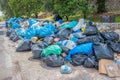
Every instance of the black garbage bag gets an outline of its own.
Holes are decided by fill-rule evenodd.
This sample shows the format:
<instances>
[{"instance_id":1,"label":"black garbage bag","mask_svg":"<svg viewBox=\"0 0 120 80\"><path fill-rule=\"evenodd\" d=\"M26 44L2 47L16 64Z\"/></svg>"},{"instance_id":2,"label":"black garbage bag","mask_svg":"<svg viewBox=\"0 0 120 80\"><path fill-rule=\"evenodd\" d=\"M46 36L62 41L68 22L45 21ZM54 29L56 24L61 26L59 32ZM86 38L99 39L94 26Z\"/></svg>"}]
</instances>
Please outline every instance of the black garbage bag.
<instances>
[{"instance_id":1,"label":"black garbage bag","mask_svg":"<svg viewBox=\"0 0 120 80\"><path fill-rule=\"evenodd\" d=\"M86 26L92 26L93 25L91 21L89 20L86 24Z\"/></svg>"},{"instance_id":2,"label":"black garbage bag","mask_svg":"<svg viewBox=\"0 0 120 80\"><path fill-rule=\"evenodd\" d=\"M94 66L97 70L98 68L98 62L96 62L96 60L94 56L86 58L86 60L84 62L83 66L89 68L94 68Z\"/></svg>"},{"instance_id":3,"label":"black garbage bag","mask_svg":"<svg viewBox=\"0 0 120 80\"><path fill-rule=\"evenodd\" d=\"M64 40L66 40L69 36L71 34L72 30L68 28L64 28L66 29L61 29L58 33L57 37L59 37L61 41Z\"/></svg>"},{"instance_id":4,"label":"black garbage bag","mask_svg":"<svg viewBox=\"0 0 120 80\"><path fill-rule=\"evenodd\" d=\"M45 58L47 59L44 59L44 64L45 62L47 66L52 67L59 67L64 64L64 60L61 56L55 55L51 55Z\"/></svg>"},{"instance_id":5,"label":"black garbage bag","mask_svg":"<svg viewBox=\"0 0 120 80\"><path fill-rule=\"evenodd\" d=\"M10 28L8 28L6 33L6 37L7 35L9 37L13 30Z\"/></svg>"},{"instance_id":6,"label":"black garbage bag","mask_svg":"<svg viewBox=\"0 0 120 80\"><path fill-rule=\"evenodd\" d=\"M17 53L18 52L30 51L31 49L31 41L29 40L25 40L21 42L16 49Z\"/></svg>"},{"instance_id":7,"label":"black garbage bag","mask_svg":"<svg viewBox=\"0 0 120 80\"><path fill-rule=\"evenodd\" d=\"M114 58L114 54L111 48L106 45L108 44L98 43L94 43L93 47L95 56L96 56L97 60L102 59L109 59L113 60Z\"/></svg>"},{"instance_id":8,"label":"black garbage bag","mask_svg":"<svg viewBox=\"0 0 120 80\"><path fill-rule=\"evenodd\" d=\"M59 21L61 19L62 21L62 17L58 14L57 13L54 17L54 21Z\"/></svg>"},{"instance_id":9,"label":"black garbage bag","mask_svg":"<svg viewBox=\"0 0 120 80\"><path fill-rule=\"evenodd\" d=\"M118 41L119 39L119 34L118 34L115 32L103 32L102 34L101 32L101 36L105 39L103 40L107 40Z\"/></svg>"},{"instance_id":10,"label":"black garbage bag","mask_svg":"<svg viewBox=\"0 0 120 80\"><path fill-rule=\"evenodd\" d=\"M15 38L12 38L12 41L15 42L21 39L20 38L17 34L13 37Z\"/></svg>"},{"instance_id":11,"label":"black garbage bag","mask_svg":"<svg viewBox=\"0 0 120 80\"><path fill-rule=\"evenodd\" d=\"M36 59L40 58L41 56L42 49L38 44L34 44L31 48L33 54L33 58Z\"/></svg>"},{"instance_id":12,"label":"black garbage bag","mask_svg":"<svg viewBox=\"0 0 120 80\"><path fill-rule=\"evenodd\" d=\"M85 32L83 34L88 36L91 35L96 35L98 32L98 30L96 26L87 26Z\"/></svg>"},{"instance_id":13,"label":"black garbage bag","mask_svg":"<svg viewBox=\"0 0 120 80\"><path fill-rule=\"evenodd\" d=\"M120 43L116 43L112 41L107 41L107 45L115 52L120 53Z\"/></svg>"},{"instance_id":14,"label":"black garbage bag","mask_svg":"<svg viewBox=\"0 0 120 80\"><path fill-rule=\"evenodd\" d=\"M54 40L54 38L50 36L49 37L45 37L44 40L48 45L52 44Z\"/></svg>"},{"instance_id":15,"label":"black garbage bag","mask_svg":"<svg viewBox=\"0 0 120 80\"><path fill-rule=\"evenodd\" d=\"M71 50L67 48L68 47L62 46L61 47L63 51L63 52L67 53Z\"/></svg>"},{"instance_id":16,"label":"black garbage bag","mask_svg":"<svg viewBox=\"0 0 120 80\"><path fill-rule=\"evenodd\" d=\"M101 40L98 35L94 35L96 36L88 36L84 38L80 39L78 39L76 43L79 44L81 44L91 42L100 42Z\"/></svg>"},{"instance_id":17,"label":"black garbage bag","mask_svg":"<svg viewBox=\"0 0 120 80\"><path fill-rule=\"evenodd\" d=\"M43 42L39 43L38 42L39 47L43 49L45 49L48 45L43 43Z\"/></svg>"},{"instance_id":18,"label":"black garbage bag","mask_svg":"<svg viewBox=\"0 0 120 80\"><path fill-rule=\"evenodd\" d=\"M12 31L9 37L10 40L14 40L13 39L16 35L15 31Z\"/></svg>"},{"instance_id":19,"label":"black garbage bag","mask_svg":"<svg viewBox=\"0 0 120 80\"><path fill-rule=\"evenodd\" d=\"M77 55L73 55L71 59L71 64L74 66L78 66L83 65L84 61L86 60L87 56L82 54L75 54Z\"/></svg>"}]
</instances>

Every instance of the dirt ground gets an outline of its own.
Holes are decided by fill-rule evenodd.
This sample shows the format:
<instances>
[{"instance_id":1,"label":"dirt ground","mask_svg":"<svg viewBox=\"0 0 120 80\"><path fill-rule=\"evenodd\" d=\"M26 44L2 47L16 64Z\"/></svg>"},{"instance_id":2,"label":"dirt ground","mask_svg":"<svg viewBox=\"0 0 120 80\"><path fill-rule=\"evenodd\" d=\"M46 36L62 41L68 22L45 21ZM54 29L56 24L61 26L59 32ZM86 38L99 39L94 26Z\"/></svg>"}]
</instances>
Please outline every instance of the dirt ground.
<instances>
[{"instance_id":1,"label":"dirt ground","mask_svg":"<svg viewBox=\"0 0 120 80\"><path fill-rule=\"evenodd\" d=\"M108 76L104 75L98 73L98 71L92 68L85 68L81 66L77 67L74 67L70 65L72 69L72 73L70 74L61 74L60 72L60 68L49 68L45 66L42 65L44 64L39 61L41 60L35 60L31 59L32 53L30 52L25 52L19 53L15 51L14 43L8 39L5 35L4 33L4 35L0 35L0 80L120 80L120 78L109 78Z\"/></svg>"}]
</instances>

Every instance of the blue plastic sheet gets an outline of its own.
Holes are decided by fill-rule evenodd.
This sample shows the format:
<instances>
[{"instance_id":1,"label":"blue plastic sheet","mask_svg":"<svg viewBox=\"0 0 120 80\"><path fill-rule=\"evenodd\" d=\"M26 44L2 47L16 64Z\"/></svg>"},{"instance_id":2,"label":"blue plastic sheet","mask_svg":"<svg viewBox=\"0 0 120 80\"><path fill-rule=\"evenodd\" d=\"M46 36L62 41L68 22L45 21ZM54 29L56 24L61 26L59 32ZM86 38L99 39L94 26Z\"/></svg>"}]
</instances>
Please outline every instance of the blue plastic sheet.
<instances>
[{"instance_id":1,"label":"blue plastic sheet","mask_svg":"<svg viewBox=\"0 0 120 80\"><path fill-rule=\"evenodd\" d=\"M60 27L63 28L74 28L77 24L79 22L75 21L71 21L71 22Z\"/></svg>"},{"instance_id":2,"label":"blue plastic sheet","mask_svg":"<svg viewBox=\"0 0 120 80\"><path fill-rule=\"evenodd\" d=\"M92 53L93 45L93 43L85 43L87 44L82 44L77 46L70 51L67 56L66 59L67 60L69 61L70 60L72 55L77 54L84 54L88 55Z\"/></svg>"}]
</instances>

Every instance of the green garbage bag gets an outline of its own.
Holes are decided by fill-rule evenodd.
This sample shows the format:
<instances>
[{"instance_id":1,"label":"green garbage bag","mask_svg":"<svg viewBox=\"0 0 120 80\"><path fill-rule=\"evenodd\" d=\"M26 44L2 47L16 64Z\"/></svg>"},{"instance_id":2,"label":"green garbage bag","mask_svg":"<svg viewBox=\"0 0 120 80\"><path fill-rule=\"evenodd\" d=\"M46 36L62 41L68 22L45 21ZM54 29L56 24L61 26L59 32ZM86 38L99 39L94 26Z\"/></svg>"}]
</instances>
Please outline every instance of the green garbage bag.
<instances>
[{"instance_id":1,"label":"green garbage bag","mask_svg":"<svg viewBox=\"0 0 120 80\"><path fill-rule=\"evenodd\" d=\"M40 55L45 55L46 57L52 54L60 55L62 51L62 49L57 45L51 45L46 48L42 50L42 54Z\"/></svg>"}]
</instances>

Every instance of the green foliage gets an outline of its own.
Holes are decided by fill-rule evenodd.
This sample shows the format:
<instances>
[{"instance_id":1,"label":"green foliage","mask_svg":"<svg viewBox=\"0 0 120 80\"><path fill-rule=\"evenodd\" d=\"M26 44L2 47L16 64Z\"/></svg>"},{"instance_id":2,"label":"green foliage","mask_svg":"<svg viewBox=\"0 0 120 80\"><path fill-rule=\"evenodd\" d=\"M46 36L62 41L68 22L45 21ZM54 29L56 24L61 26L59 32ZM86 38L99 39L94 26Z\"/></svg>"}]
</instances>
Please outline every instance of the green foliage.
<instances>
[{"instance_id":1,"label":"green foliage","mask_svg":"<svg viewBox=\"0 0 120 80\"><path fill-rule=\"evenodd\" d=\"M115 20L115 22L120 22L120 16L117 16Z\"/></svg>"},{"instance_id":2,"label":"green foliage","mask_svg":"<svg viewBox=\"0 0 120 80\"><path fill-rule=\"evenodd\" d=\"M75 1L73 0L54 0L54 11L52 11L56 14L59 14L64 17L65 15L66 17L67 19L70 15L74 15L76 11L77 7L76 9Z\"/></svg>"},{"instance_id":3,"label":"green foliage","mask_svg":"<svg viewBox=\"0 0 120 80\"><path fill-rule=\"evenodd\" d=\"M45 11L52 12L54 8L54 1L52 0L44 0L43 3L43 7Z\"/></svg>"},{"instance_id":4,"label":"green foliage","mask_svg":"<svg viewBox=\"0 0 120 80\"><path fill-rule=\"evenodd\" d=\"M40 4L41 5L42 4L41 0L10 0L9 2L9 6L10 6L14 14L14 16L18 17L19 16L25 16L30 17L32 13L33 14L37 17L39 12L40 12L41 8Z\"/></svg>"},{"instance_id":5,"label":"green foliage","mask_svg":"<svg viewBox=\"0 0 120 80\"><path fill-rule=\"evenodd\" d=\"M0 15L0 21L2 21L2 17Z\"/></svg>"},{"instance_id":6,"label":"green foliage","mask_svg":"<svg viewBox=\"0 0 120 80\"><path fill-rule=\"evenodd\" d=\"M14 17L13 12L8 4L8 1L10 0L0 0L0 10L4 13L6 17L13 17L13 15Z\"/></svg>"},{"instance_id":7,"label":"green foliage","mask_svg":"<svg viewBox=\"0 0 120 80\"><path fill-rule=\"evenodd\" d=\"M90 15L89 14L95 13L96 11L97 10L89 6L91 5L89 3L88 0L76 0L77 2L76 1L77 5L77 6L80 12L81 11L83 13L83 17L86 18Z\"/></svg>"},{"instance_id":8,"label":"green foliage","mask_svg":"<svg viewBox=\"0 0 120 80\"><path fill-rule=\"evenodd\" d=\"M58 14L63 17L66 17L68 19L69 16L73 16L74 15L78 12L82 12L84 18L86 18L90 13L94 13L96 11L92 9L89 6L88 0L1 0L0 2L3 1L6 7L5 8L1 8L10 15L9 16L12 14L13 15L16 17L25 16L28 18L32 16L30 15L35 15L33 16L38 17L38 13L41 11L45 11L52 12L54 14Z\"/></svg>"}]
</instances>

